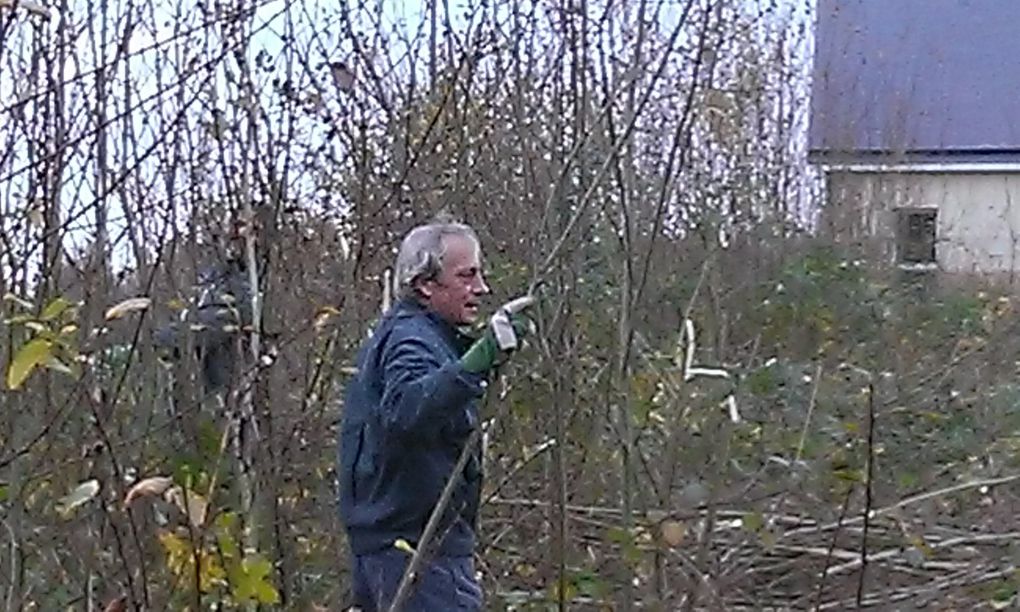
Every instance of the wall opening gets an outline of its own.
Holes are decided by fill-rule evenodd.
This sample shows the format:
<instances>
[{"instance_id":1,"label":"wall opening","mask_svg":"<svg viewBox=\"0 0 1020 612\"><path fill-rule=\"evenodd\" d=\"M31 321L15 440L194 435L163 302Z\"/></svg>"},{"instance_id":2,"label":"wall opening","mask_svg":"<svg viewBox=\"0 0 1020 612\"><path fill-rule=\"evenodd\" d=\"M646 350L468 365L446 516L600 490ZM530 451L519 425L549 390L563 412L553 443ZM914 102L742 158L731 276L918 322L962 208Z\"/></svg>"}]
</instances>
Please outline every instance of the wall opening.
<instances>
[{"instance_id":1,"label":"wall opening","mask_svg":"<svg viewBox=\"0 0 1020 612\"><path fill-rule=\"evenodd\" d=\"M936 244L937 210L933 208L901 208L896 210L897 218L896 251L898 264L910 266L925 265L934 265L936 261Z\"/></svg>"}]
</instances>

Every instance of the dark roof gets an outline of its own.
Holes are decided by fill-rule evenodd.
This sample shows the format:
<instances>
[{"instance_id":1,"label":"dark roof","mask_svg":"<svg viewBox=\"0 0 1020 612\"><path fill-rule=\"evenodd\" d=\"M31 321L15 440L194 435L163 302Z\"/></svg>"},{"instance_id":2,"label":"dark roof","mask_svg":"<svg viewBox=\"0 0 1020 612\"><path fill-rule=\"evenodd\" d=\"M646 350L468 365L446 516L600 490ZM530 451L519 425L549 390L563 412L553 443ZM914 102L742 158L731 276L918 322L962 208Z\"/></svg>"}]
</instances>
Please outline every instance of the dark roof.
<instances>
[{"instance_id":1,"label":"dark roof","mask_svg":"<svg viewBox=\"0 0 1020 612\"><path fill-rule=\"evenodd\" d=\"M818 0L809 141L812 157L885 153L902 153L908 158L943 157L985 159L1006 157L1012 161L1020 160L1020 0Z\"/></svg>"}]
</instances>

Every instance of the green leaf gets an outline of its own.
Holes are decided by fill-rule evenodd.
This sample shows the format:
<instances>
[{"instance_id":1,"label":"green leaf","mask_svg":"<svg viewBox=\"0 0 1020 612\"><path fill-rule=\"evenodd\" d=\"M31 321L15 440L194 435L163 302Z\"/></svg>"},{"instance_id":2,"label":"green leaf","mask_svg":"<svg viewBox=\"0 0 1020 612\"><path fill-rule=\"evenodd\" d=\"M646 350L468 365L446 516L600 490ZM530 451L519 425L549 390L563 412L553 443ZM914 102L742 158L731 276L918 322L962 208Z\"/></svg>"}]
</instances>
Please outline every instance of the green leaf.
<instances>
[{"instance_id":1,"label":"green leaf","mask_svg":"<svg viewBox=\"0 0 1020 612\"><path fill-rule=\"evenodd\" d=\"M897 484L900 490L911 490L918 486L921 480L919 475L917 473L910 471L904 471L897 475Z\"/></svg>"},{"instance_id":2,"label":"green leaf","mask_svg":"<svg viewBox=\"0 0 1020 612\"><path fill-rule=\"evenodd\" d=\"M224 512L217 517L215 522L217 529L217 541L220 552L226 560L233 560L240 556L236 539L234 535L234 531L238 522L236 512Z\"/></svg>"},{"instance_id":3,"label":"green leaf","mask_svg":"<svg viewBox=\"0 0 1020 612\"><path fill-rule=\"evenodd\" d=\"M837 478L844 481L854 483L859 483L864 481L864 474L862 470L849 468L845 468L841 469L833 470L833 475Z\"/></svg>"},{"instance_id":4,"label":"green leaf","mask_svg":"<svg viewBox=\"0 0 1020 612\"><path fill-rule=\"evenodd\" d=\"M780 381L778 374L772 367L764 367L753 372L747 377L746 382L748 390L751 394L758 396L764 396L773 392L778 388Z\"/></svg>"},{"instance_id":5,"label":"green leaf","mask_svg":"<svg viewBox=\"0 0 1020 612\"><path fill-rule=\"evenodd\" d=\"M43 310L39 318L42 321L50 321L58 317L74 304L63 297L57 297L48 304Z\"/></svg>"},{"instance_id":6,"label":"green leaf","mask_svg":"<svg viewBox=\"0 0 1020 612\"><path fill-rule=\"evenodd\" d=\"M7 374L7 387L12 390L17 389L21 386L36 367L47 362L52 356L52 343L46 339L37 338L30 341L21 347L11 362Z\"/></svg>"},{"instance_id":7,"label":"green leaf","mask_svg":"<svg viewBox=\"0 0 1020 612\"><path fill-rule=\"evenodd\" d=\"M609 592L605 581L598 576L598 574L588 570L582 570L575 575L573 582L576 585L579 595L591 598L601 598L606 596Z\"/></svg>"},{"instance_id":8,"label":"green leaf","mask_svg":"<svg viewBox=\"0 0 1020 612\"><path fill-rule=\"evenodd\" d=\"M628 543L633 541L633 536L625 529L618 527L612 527L606 530L605 538L607 541L618 544Z\"/></svg>"},{"instance_id":9,"label":"green leaf","mask_svg":"<svg viewBox=\"0 0 1020 612\"><path fill-rule=\"evenodd\" d=\"M760 513L754 512L745 514L742 518L742 527L751 532L757 532L763 528L764 524L764 518Z\"/></svg>"},{"instance_id":10,"label":"green leaf","mask_svg":"<svg viewBox=\"0 0 1020 612\"><path fill-rule=\"evenodd\" d=\"M562 594L563 600L570 601L578 595L578 589L570 580L565 577L552 583L549 585L549 598L554 601L558 600Z\"/></svg>"},{"instance_id":11,"label":"green leaf","mask_svg":"<svg viewBox=\"0 0 1020 612\"><path fill-rule=\"evenodd\" d=\"M993 593L989 603L992 608L997 610L1009 608L1012 605L1017 594L1017 588L1009 583L1003 582Z\"/></svg>"},{"instance_id":12,"label":"green leaf","mask_svg":"<svg viewBox=\"0 0 1020 612\"><path fill-rule=\"evenodd\" d=\"M202 458L194 455L182 455L175 458L174 462L173 477L174 481L190 489L201 489L204 484L208 481L208 475L205 471L205 463Z\"/></svg>"},{"instance_id":13,"label":"green leaf","mask_svg":"<svg viewBox=\"0 0 1020 612\"><path fill-rule=\"evenodd\" d=\"M635 564L639 562L641 558L641 551L637 544L638 533L621 528L614 527L608 529L605 534L605 540L619 545L622 559L628 563Z\"/></svg>"},{"instance_id":14,"label":"green leaf","mask_svg":"<svg viewBox=\"0 0 1020 612\"><path fill-rule=\"evenodd\" d=\"M239 603L257 602L264 604L275 604L279 602L279 594L268 579L272 571L272 566L268 560L257 555L253 557L249 557L233 567L230 573L230 581L235 601Z\"/></svg>"},{"instance_id":15,"label":"green leaf","mask_svg":"<svg viewBox=\"0 0 1020 612\"><path fill-rule=\"evenodd\" d=\"M219 455L221 451L221 443L223 436L217 429L215 423L210 419L204 419L199 422L198 429L198 445L202 457L211 462L215 460Z\"/></svg>"}]
</instances>

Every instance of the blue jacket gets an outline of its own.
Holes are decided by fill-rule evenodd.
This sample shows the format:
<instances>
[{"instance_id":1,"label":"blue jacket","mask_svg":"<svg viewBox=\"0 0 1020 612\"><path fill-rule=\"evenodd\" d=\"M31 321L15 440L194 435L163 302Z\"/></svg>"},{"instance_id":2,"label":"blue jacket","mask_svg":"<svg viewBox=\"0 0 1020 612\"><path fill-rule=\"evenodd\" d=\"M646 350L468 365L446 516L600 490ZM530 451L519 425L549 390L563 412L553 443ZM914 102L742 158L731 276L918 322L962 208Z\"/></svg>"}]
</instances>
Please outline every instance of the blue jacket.
<instances>
[{"instance_id":1,"label":"blue jacket","mask_svg":"<svg viewBox=\"0 0 1020 612\"><path fill-rule=\"evenodd\" d=\"M400 301L385 315L358 355L357 372L347 387L341 426L339 457L340 511L354 555L391 548L398 537L416 545L468 438L478 419L476 400L483 395L483 376L465 372L458 361L470 341L438 316L411 300ZM436 532L430 551L449 556L461 556L473 554L482 475L479 452L474 450Z\"/></svg>"}]
</instances>

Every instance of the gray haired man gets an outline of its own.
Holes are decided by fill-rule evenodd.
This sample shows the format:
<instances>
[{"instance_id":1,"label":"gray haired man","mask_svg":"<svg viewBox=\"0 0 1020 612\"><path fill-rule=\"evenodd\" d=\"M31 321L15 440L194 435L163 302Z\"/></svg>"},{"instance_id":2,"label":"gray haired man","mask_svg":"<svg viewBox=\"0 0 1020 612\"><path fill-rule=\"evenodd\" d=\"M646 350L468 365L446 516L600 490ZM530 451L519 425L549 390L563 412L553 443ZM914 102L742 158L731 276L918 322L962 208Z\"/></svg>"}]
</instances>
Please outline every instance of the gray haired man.
<instances>
[{"instance_id":1,"label":"gray haired man","mask_svg":"<svg viewBox=\"0 0 1020 612\"><path fill-rule=\"evenodd\" d=\"M479 417L476 402L483 394L488 373L517 347L519 335L526 333L528 323L516 313L531 303L530 297L500 307L478 340L465 336L459 328L476 322L483 299L490 291L483 277L481 248L475 232L469 226L453 223L434 223L414 228L403 240L396 260L397 302L384 316L358 355L357 374L347 387L341 429L339 466L341 515L351 546L355 604L366 612L380 612L389 608L411 556L396 543L403 541L416 548L432 512ZM403 610L481 610L483 597L473 566L482 475L479 450L474 448L439 522L435 538L420 553L427 556Z\"/></svg>"}]
</instances>

